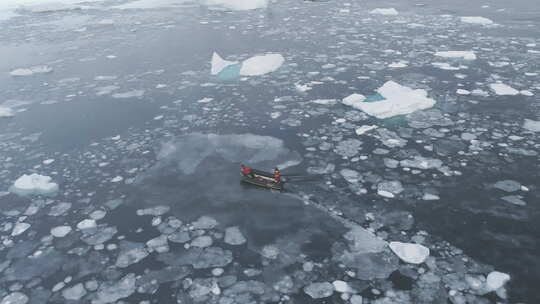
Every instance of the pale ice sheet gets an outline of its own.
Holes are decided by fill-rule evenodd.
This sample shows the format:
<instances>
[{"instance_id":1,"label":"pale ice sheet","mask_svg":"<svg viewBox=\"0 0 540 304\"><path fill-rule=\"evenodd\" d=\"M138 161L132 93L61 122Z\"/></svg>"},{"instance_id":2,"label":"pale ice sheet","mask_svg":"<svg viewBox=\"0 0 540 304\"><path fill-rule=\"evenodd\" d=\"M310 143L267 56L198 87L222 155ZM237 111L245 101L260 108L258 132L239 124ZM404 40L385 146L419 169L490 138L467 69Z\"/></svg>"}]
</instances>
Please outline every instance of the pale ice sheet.
<instances>
[{"instance_id":1,"label":"pale ice sheet","mask_svg":"<svg viewBox=\"0 0 540 304\"><path fill-rule=\"evenodd\" d=\"M260 55L254 56L243 61L240 71L240 75L247 76L258 76L273 72L277 70L285 61L284 57L280 54L266 54L264 55Z\"/></svg>"},{"instance_id":2,"label":"pale ice sheet","mask_svg":"<svg viewBox=\"0 0 540 304\"><path fill-rule=\"evenodd\" d=\"M28 175L25 174L15 181L13 185L10 189L10 192L15 193L22 196L33 195L51 195L57 192L59 188L57 184L53 182L51 177L40 175L35 173Z\"/></svg>"},{"instance_id":3,"label":"pale ice sheet","mask_svg":"<svg viewBox=\"0 0 540 304\"><path fill-rule=\"evenodd\" d=\"M377 90L379 94L383 96L385 100L374 102L357 102L352 106L372 116L383 119L399 115L409 114L416 111L431 108L437 101L427 97L427 92L422 89L413 89L399 84L393 81L387 81L382 87Z\"/></svg>"},{"instance_id":4,"label":"pale ice sheet","mask_svg":"<svg viewBox=\"0 0 540 304\"><path fill-rule=\"evenodd\" d=\"M435 53L435 56L447 58L460 58L466 60L474 60L477 58L474 52L472 51L439 51Z\"/></svg>"}]
</instances>

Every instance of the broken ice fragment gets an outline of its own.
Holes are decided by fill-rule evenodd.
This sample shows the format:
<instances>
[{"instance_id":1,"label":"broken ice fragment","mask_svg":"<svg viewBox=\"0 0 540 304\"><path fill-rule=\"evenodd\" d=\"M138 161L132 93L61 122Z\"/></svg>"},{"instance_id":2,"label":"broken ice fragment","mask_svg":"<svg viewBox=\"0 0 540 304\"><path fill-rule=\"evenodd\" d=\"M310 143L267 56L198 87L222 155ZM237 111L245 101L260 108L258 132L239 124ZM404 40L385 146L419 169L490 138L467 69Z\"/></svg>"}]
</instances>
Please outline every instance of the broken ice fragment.
<instances>
[{"instance_id":1,"label":"broken ice fragment","mask_svg":"<svg viewBox=\"0 0 540 304\"><path fill-rule=\"evenodd\" d=\"M82 283L79 283L71 287L67 288L62 291L62 296L67 300L73 300L77 301L79 300L86 295L86 291Z\"/></svg>"},{"instance_id":2,"label":"broken ice fragment","mask_svg":"<svg viewBox=\"0 0 540 304\"><path fill-rule=\"evenodd\" d=\"M344 98L343 97L342 103L344 104L355 108L359 107L359 103L363 102L365 100L365 96L360 94L354 93L350 95Z\"/></svg>"},{"instance_id":3,"label":"broken ice fragment","mask_svg":"<svg viewBox=\"0 0 540 304\"><path fill-rule=\"evenodd\" d=\"M247 76L257 76L262 75L276 71L285 61L284 57L280 54L266 54L264 55L260 55L249 58L243 61L240 71L240 75Z\"/></svg>"},{"instance_id":4,"label":"broken ice fragment","mask_svg":"<svg viewBox=\"0 0 540 304\"><path fill-rule=\"evenodd\" d=\"M78 223L76 227L80 230L87 230L91 229L96 228L97 225L95 220L91 219L85 219Z\"/></svg>"},{"instance_id":5,"label":"broken ice fragment","mask_svg":"<svg viewBox=\"0 0 540 304\"><path fill-rule=\"evenodd\" d=\"M241 245L245 243L246 239L237 226L232 226L234 227L230 227L226 228L225 233L224 242L231 245Z\"/></svg>"},{"instance_id":6,"label":"broken ice fragment","mask_svg":"<svg viewBox=\"0 0 540 304\"><path fill-rule=\"evenodd\" d=\"M477 58L474 52L472 51L439 51L435 53L435 56L447 58L460 58L466 60L474 60Z\"/></svg>"},{"instance_id":7,"label":"broken ice fragment","mask_svg":"<svg viewBox=\"0 0 540 304\"><path fill-rule=\"evenodd\" d=\"M520 92L517 90L505 84L501 83L495 83L489 85L492 91L494 91L495 94L500 95L518 95Z\"/></svg>"},{"instance_id":8,"label":"broken ice fragment","mask_svg":"<svg viewBox=\"0 0 540 304\"><path fill-rule=\"evenodd\" d=\"M25 174L15 181L12 187L10 187L10 192L17 194L21 196L36 195L41 195L50 196L55 194L58 190L58 184L52 182L52 178L48 176L38 175L40 174L32 173L34 174L27 175Z\"/></svg>"},{"instance_id":9,"label":"broken ice fragment","mask_svg":"<svg viewBox=\"0 0 540 304\"><path fill-rule=\"evenodd\" d=\"M11 236L16 236L21 234L25 232L31 225L27 223L23 222L20 222L16 223L12 231Z\"/></svg>"},{"instance_id":10,"label":"broken ice fragment","mask_svg":"<svg viewBox=\"0 0 540 304\"><path fill-rule=\"evenodd\" d=\"M20 292L13 292L4 297L0 302L0 304L26 304L29 300L28 296Z\"/></svg>"},{"instance_id":11,"label":"broken ice fragment","mask_svg":"<svg viewBox=\"0 0 540 304\"><path fill-rule=\"evenodd\" d=\"M521 189L521 184L515 181L511 180L501 180L503 181L499 181L494 184L493 187L504 191L507 192L513 192L517 191Z\"/></svg>"},{"instance_id":12,"label":"broken ice fragment","mask_svg":"<svg viewBox=\"0 0 540 304\"><path fill-rule=\"evenodd\" d=\"M391 16L398 15L398 11L394 8L377 8L375 9L374 9L369 12L370 14L387 15Z\"/></svg>"},{"instance_id":13,"label":"broken ice fragment","mask_svg":"<svg viewBox=\"0 0 540 304\"><path fill-rule=\"evenodd\" d=\"M530 131L535 132L540 132L540 121L537 121L529 119L525 119L524 121L523 128Z\"/></svg>"},{"instance_id":14,"label":"broken ice fragment","mask_svg":"<svg viewBox=\"0 0 540 304\"><path fill-rule=\"evenodd\" d=\"M225 60L216 52L214 52L212 56L211 65L211 75L217 75L223 71L226 67L233 65L238 64L238 61L229 61Z\"/></svg>"},{"instance_id":15,"label":"broken ice fragment","mask_svg":"<svg viewBox=\"0 0 540 304\"><path fill-rule=\"evenodd\" d=\"M194 229L211 229L215 227L218 223L217 222L214 218L207 216L201 216L198 220L192 223Z\"/></svg>"},{"instance_id":16,"label":"broken ice fragment","mask_svg":"<svg viewBox=\"0 0 540 304\"><path fill-rule=\"evenodd\" d=\"M486 25L490 25L494 24L494 22L488 18L476 16L466 16L460 18L461 22L466 23L473 24Z\"/></svg>"},{"instance_id":17,"label":"broken ice fragment","mask_svg":"<svg viewBox=\"0 0 540 304\"><path fill-rule=\"evenodd\" d=\"M8 107L0 106L0 118L14 117L13 116L15 115L14 111L10 108Z\"/></svg>"},{"instance_id":18,"label":"broken ice fragment","mask_svg":"<svg viewBox=\"0 0 540 304\"><path fill-rule=\"evenodd\" d=\"M510 276L508 274L496 271L492 271L494 272L489 273L486 280L486 284L489 291L494 291L502 287L510 280Z\"/></svg>"},{"instance_id":19,"label":"broken ice fragment","mask_svg":"<svg viewBox=\"0 0 540 304\"><path fill-rule=\"evenodd\" d=\"M430 252L428 248L422 245L411 243L394 242L390 242L389 245L390 249L403 261L409 263L416 264L420 264L424 262L428 257Z\"/></svg>"},{"instance_id":20,"label":"broken ice fragment","mask_svg":"<svg viewBox=\"0 0 540 304\"><path fill-rule=\"evenodd\" d=\"M360 127L354 130L357 135L362 135L369 131L377 128L379 126L373 125L364 125Z\"/></svg>"},{"instance_id":21,"label":"broken ice fragment","mask_svg":"<svg viewBox=\"0 0 540 304\"><path fill-rule=\"evenodd\" d=\"M96 299L91 303L96 304L100 304L111 303L115 302L120 299L128 297L135 292L136 287L135 284L136 281L135 274L131 273L125 276L121 279L117 281L105 282L100 285L96 295Z\"/></svg>"},{"instance_id":22,"label":"broken ice fragment","mask_svg":"<svg viewBox=\"0 0 540 304\"><path fill-rule=\"evenodd\" d=\"M52 228L50 232L54 237L61 238L65 236L69 233L71 232L72 228L69 226L59 226Z\"/></svg>"},{"instance_id":23,"label":"broken ice fragment","mask_svg":"<svg viewBox=\"0 0 540 304\"><path fill-rule=\"evenodd\" d=\"M332 284L328 282L315 282L317 283L312 283L304 288L304 292L314 299L326 298L332 295L334 291L334 288Z\"/></svg>"},{"instance_id":24,"label":"broken ice fragment","mask_svg":"<svg viewBox=\"0 0 540 304\"><path fill-rule=\"evenodd\" d=\"M37 65L39 66L35 66L28 68L22 68L16 69L10 72L11 77L12 76L30 76L36 74L43 74L52 72L54 70L50 67L45 65Z\"/></svg>"},{"instance_id":25,"label":"broken ice fragment","mask_svg":"<svg viewBox=\"0 0 540 304\"><path fill-rule=\"evenodd\" d=\"M262 8L266 8L268 4L268 0L204 0L203 3L210 6L216 6L221 7L232 10L252 10Z\"/></svg>"},{"instance_id":26,"label":"broken ice fragment","mask_svg":"<svg viewBox=\"0 0 540 304\"><path fill-rule=\"evenodd\" d=\"M380 119L388 118L394 116L408 114L420 110L431 108L436 103L435 100L428 98L426 90L420 89L414 89L404 86L392 81L387 81L382 87L377 90L380 95L386 99L375 102L362 102L356 103L352 106L357 109L361 110L370 115Z\"/></svg>"}]
</instances>

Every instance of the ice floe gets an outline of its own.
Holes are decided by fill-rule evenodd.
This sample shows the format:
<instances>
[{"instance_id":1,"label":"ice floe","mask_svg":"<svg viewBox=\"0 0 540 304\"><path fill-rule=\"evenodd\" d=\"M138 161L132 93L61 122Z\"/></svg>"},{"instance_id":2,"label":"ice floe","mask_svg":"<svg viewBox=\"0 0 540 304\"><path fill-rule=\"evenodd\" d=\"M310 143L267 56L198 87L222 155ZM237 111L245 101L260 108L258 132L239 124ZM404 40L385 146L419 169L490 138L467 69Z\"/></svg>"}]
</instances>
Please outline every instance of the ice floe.
<instances>
[{"instance_id":1,"label":"ice floe","mask_svg":"<svg viewBox=\"0 0 540 304\"><path fill-rule=\"evenodd\" d=\"M58 184L54 183L51 177L37 174L33 173L34 174L27 175L25 174L16 180L10 188L10 192L15 193L22 196L35 195L43 195L48 196L53 195L57 192L59 188Z\"/></svg>"},{"instance_id":2,"label":"ice floe","mask_svg":"<svg viewBox=\"0 0 540 304\"><path fill-rule=\"evenodd\" d=\"M357 135L362 135L370 131L371 130L378 128L378 126L374 125L364 125L360 127L354 130Z\"/></svg>"},{"instance_id":3,"label":"ice floe","mask_svg":"<svg viewBox=\"0 0 540 304\"><path fill-rule=\"evenodd\" d=\"M491 25L495 23L491 20L487 18L478 16L465 16L460 18L461 22L471 24L487 25Z\"/></svg>"},{"instance_id":4,"label":"ice floe","mask_svg":"<svg viewBox=\"0 0 540 304\"><path fill-rule=\"evenodd\" d=\"M16 114L15 113L11 108L7 107L0 106L0 118L12 117Z\"/></svg>"},{"instance_id":5,"label":"ice floe","mask_svg":"<svg viewBox=\"0 0 540 304\"><path fill-rule=\"evenodd\" d=\"M225 60L216 52L214 52L212 56L211 65L211 75L217 75L222 71L229 66L234 65L240 63L237 61L229 61Z\"/></svg>"},{"instance_id":6,"label":"ice floe","mask_svg":"<svg viewBox=\"0 0 540 304\"><path fill-rule=\"evenodd\" d=\"M413 89L399 84L393 81L389 81L376 91L385 98L384 100L369 102L358 102L354 103L353 107L363 111L369 115L382 119L392 117L398 115L405 115L420 110L431 108L436 102L432 99L427 97L427 92L422 89Z\"/></svg>"},{"instance_id":7,"label":"ice floe","mask_svg":"<svg viewBox=\"0 0 540 304\"><path fill-rule=\"evenodd\" d=\"M398 15L398 11L394 8L377 8L372 10L368 13L373 14L382 15L393 16Z\"/></svg>"},{"instance_id":8,"label":"ice floe","mask_svg":"<svg viewBox=\"0 0 540 304\"><path fill-rule=\"evenodd\" d=\"M210 6L219 6L227 9L234 10L251 10L255 9L266 8L268 4L268 0L204 0L203 3Z\"/></svg>"},{"instance_id":9,"label":"ice floe","mask_svg":"<svg viewBox=\"0 0 540 304\"><path fill-rule=\"evenodd\" d=\"M240 75L247 76L258 76L273 72L277 70L285 61L284 57L280 54L265 54L251 57L243 61L240 70Z\"/></svg>"},{"instance_id":10,"label":"ice floe","mask_svg":"<svg viewBox=\"0 0 540 304\"><path fill-rule=\"evenodd\" d=\"M331 283L327 282L315 282L317 283L312 283L304 288L304 292L312 298L314 299L318 299L330 297L333 293L334 291L334 287Z\"/></svg>"},{"instance_id":11,"label":"ice floe","mask_svg":"<svg viewBox=\"0 0 540 304\"><path fill-rule=\"evenodd\" d=\"M46 65L37 65L39 66L35 66L27 68L19 68L11 71L10 74L12 76L20 76L18 77L26 76L30 76L36 74L44 74L52 72L53 70L52 68Z\"/></svg>"},{"instance_id":12,"label":"ice floe","mask_svg":"<svg viewBox=\"0 0 540 304\"><path fill-rule=\"evenodd\" d=\"M29 297L25 294L17 291L9 294L2 298L0 302L0 304L24 304L28 303L29 299Z\"/></svg>"},{"instance_id":13,"label":"ice floe","mask_svg":"<svg viewBox=\"0 0 540 304\"><path fill-rule=\"evenodd\" d=\"M231 245L240 245L244 244L247 240L246 239L237 226L232 226L234 227L227 227L225 231L224 242Z\"/></svg>"},{"instance_id":14,"label":"ice floe","mask_svg":"<svg viewBox=\"0 0 540 304\"><path fill-rule=\"evenodd\" d=\"M424 246L419 244L398 242L390 242L389 245L390 249L403 261L407 263L416 264L420 264L424 262L428 257L430 252L428 248Z\"/></svg>"},{"instance_id":15,"label":"ice floe","mask_svg":"<svg viewBox=\"0 0 540 304\"><path fill-rule=\"evenodd\" d=\"M521 93L517 90L503 83L494 83L489 85L490 89L497 95L517 95Z\"/></svg>"},{"instance_id":16,"label":"ice floe","mask_svg":"<svg viewBox=\"0 0 540 304\"><path fill-rule=\"evenodd\" d=\"M53 228L52 228L50 232L54 237L60 238L64 237L72 231L72 228L69 226L58 226Z\"/></svg>"},{"instance_id":17,"label":"ice floe","mask_svg":"<svg viewBox=\"0 0 540 304\"><path fill-rule=\"evenodd\" d=\"M525 119L523 124L523 128L529 131L536 132L540 132L540 121L537 121L529 119Z\"/></svg>"},{"instance_id":18,"label":"ice floe","mask_svg":"<svg viewBox=\"0 0 540 304\"><path fill-rule=\"evenodd\" d=\"M510 280L510 276L508 274L496 271L494 271L489 273L486 279L486 284L489 291L494 291L502 287Z\"/></svg>"},{"instance_id":19,"label":"ice floe","mask_svg":"<svg viewBox=\"0 0 540 304\"><path fill-rule=\"evenodd\" d=\"M447 58L460 58L466 60L474 60L477 58L475 53L472 51L439 51L435 53L435 56Z\"/></svg>"}]
</instances>

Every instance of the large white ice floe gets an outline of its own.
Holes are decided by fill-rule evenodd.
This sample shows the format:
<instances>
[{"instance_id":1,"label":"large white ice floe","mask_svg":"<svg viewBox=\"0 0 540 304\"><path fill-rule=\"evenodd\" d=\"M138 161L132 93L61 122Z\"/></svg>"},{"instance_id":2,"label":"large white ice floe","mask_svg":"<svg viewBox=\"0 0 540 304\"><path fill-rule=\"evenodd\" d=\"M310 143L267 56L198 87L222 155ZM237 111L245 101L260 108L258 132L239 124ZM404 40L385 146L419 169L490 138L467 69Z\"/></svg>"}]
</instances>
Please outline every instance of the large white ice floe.
<instances>
[{"instance_id":1,"label":"large white ice floe","mask_svg":"<svg viewBox=\"0 0 540 304\"><path fill-rule=\"evenodd\" d=\"M72 231L72 228L69 226L58 226L53 228L52 228L50 232L54 237L60 238L64 237Z\"/></svg>"},{"instance_id":2,"label":"large white ice floe","mask_svg":"<svg viewBox=\"0 0 540 304\"><path fill-rule=\"evenodd\" d=\"M491 20L487 18L478 16L465 16L460 18L461 22L471 24L487 25L491 25L495 23Z\"/></svg>"},{"instance_id":3,"label":"large white ice floe","mask_svg":"<svg viewBox=\"0 0 540 304\"><path fill-rule=\"evenodd\" d=\"M421 264L426 260L430 253L429 249L423 245L411 243L395 242L390 242L389 245L390 249L403 261L407 263L417 264Z\"/></svg>"},{"instance_id":4,"label":"large white ice floe","mask_svg":"<svg viewBox=\"0 0 540 304\"><path fill-rule=\"evenodd\" d=\"M435 53L435 56L447 58L460 58L466 60L474 60L477 58L474 52L472 51L439 51Z\"/></svg>"},{"instance_id":5,"label":"large white ice floe","mask_svg":"<svg viewBox=\"0 0 540 304\"><path fill-rule=\"evenodd\" d=\"M370 11L370 14L375 14L382 15L393 16L398 15L398 11L394 8L377 8Z\"/></svg>"},{"instance_id":6,"label":"large white ice floe","mask_svg":"<svg viewBox=\"0 0 540 304\"><path fill-rule=\"evenodd\" d=\"M502 287L510 280L510 276L508 274L496 271L491 271L488 275L486 279L486 284L489 291L494 291Z\"/></svg>"},{"instance_id":7,"label":"large white ice floe","mask_svg":"<svg viewBox=\"0 0 540 304\"><path fill-rule=\"evenodd\" d=\"M212 56L211 65L211 75L215 75L219 74L222 70L229 66L236 64L238 64L238 61L229 61L225 60L216 52L214 52Z\"/></svg>"},{"instance_id":8,"label":"large white ice floe","mask_svg":"<svg viewBox=\"0 0 540 304\"><path fill-rule=\"evenodd\" d=\"M32 195L52 195L56 193L59 189L58 184L52 182L52 178L48 176L38 175L40 174L32 173L34 174L27 175L25 174L15 181L13 185L10 188L10 192L23 196Z\"/></svg>"},{"instance_id":9,"label":"large white ice floe","mask_svg":"<svg viewBox=\"0 0 540 304\"><path fill-rule=\"evenodd\" d=\"M257 76L262 75L276 71L285 61L284 57L280 54L270 53L271 54L260 55L254 56L243 61L240 71L240 75L247 76Z\"/></svg>"},{"instance_id":10,"label":"large white ice floe","mask_svg":"<svg viewBox=\"0 0 540 304\"><path fill-rule=\"evenodd\" d=\"M525 119L524 121L523 128L530 131L535 132L540 132L540 121L537 121L529 119Z\"/></svg>"},{"instance_id":11,"label":"large white ice floe","mask_svg":"<svg viewBox=\"0 0 540 304\"><path fill-rule=\"evenodd\" d=\"M409 114L418 110L430 109L437 101L427 97L427 92L422 89L413 89L399 84L393 81L389 81L376 91L386 99L373 102L357 102L351 103L351 106L379 119L383 119L399 115Z\"/></svg>"},{"instance_id":12,"label":"large white ice floe","mask_svg":"<svg viewBox=\"0 0 540 304\"><path fill-rule=\"evenodd\" d=\"M11 71L10 74L12 76L20 76L18 77L26 76L30 76L36 74L43 74L52 72L54 70L50 67L45 65L37 65L39 66L35 66L27 68L19 68Z\"/></svg>"},{"instance_id":13,"label":"large white ice floe","mask_svg":"<svg viewBox=\"0 0 540 304\"><path fill-rule=\"evenodd\" d=\"M268 0L206 0L204 3L209 6L216 6L221 7L232 10L250 10L262 8L266 8L268 4Z\"/></svg>"},{"instance_id":14,"label":"large white ice floe","mask_svg":"<svg viewBox=\"0 0 540 304\"><path fill-rule=\"evenodd\" d=\"M513 88L508 85L501 83L494 83L489 85L490 88L495 94L500 95L518 95L520 92L517 90Z\"/></svg>"},{"instance_id":15,"label":"large white ice floe","mask_svg":"<svg viewBox=\"0 0 540 304\"><path fill-rule=\"evenodd\" d=\"M0 118L13 117L15 115L13 110L11 108L7 107L0 106Z\"/></svg>"}]
</instances>

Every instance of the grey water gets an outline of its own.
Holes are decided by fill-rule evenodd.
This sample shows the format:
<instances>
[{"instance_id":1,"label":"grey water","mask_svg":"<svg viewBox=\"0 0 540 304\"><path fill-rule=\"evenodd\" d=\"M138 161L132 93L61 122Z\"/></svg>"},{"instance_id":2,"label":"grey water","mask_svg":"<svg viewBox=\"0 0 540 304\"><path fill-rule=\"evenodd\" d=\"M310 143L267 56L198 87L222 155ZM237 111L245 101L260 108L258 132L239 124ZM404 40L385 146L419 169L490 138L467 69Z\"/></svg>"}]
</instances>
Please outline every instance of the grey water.
<instances>
[{"instance_id":1,"label":"grey water","mask_svg":"<svg viewBox=\"0 0 540 304\"><path fill-rule=\"evenodd\" d=\"M113 6L132 1L85 2L82 8L41 12L19 9L16 16L0 22L0 106L13 110L13 117L0 117L0 303L377 303L537 303L540 299L536 284L540 280L539 131L525 125L525 120L540 121L540 7L536 1L270 1L266 7L253 10L217 9L203 2L188 2L173 8L118 9ZM431 109L381 120L340 102L353 93L372 95L388 80L417 89L425 89L437 103ZM276 71L260 76L210 75L212 53L234 62L265 53L280 53L286 60ZM239 165L243 163L268 171L280 165L284 172L320 177L306 182L290 183L282 193L240 184ZM51 177L60 189L53 195L18 196L11 187L20 176L33 173ZM379 248L378 240L420 244L430 249L429 257L419 265L405 262L387 247ZM509 282L493 291L487 286L486 277L495 270L510 275ZM436 57L435 51L473 51L478 58L472 61ZM442 166L408 167L398 162L416 158L441 160ZM52 72L13 77L9 72L44 65L52 68ZM393 189L395 198L383 197L377 189L389 181L399 181L404 189ZM489 85L501 82L521 92L513 95L498 95ZM463 16L481 16L494 21L494 25L466 24L459 19ZM231 244L230 227L238 227L244 241ZM393 7L399 15L369 14L372 9ZM52 236L52 227L71 226L67 236ZM354 131L362 125L377 125L377 129L358 136ZM97 226L82 230L78 225L83 219L93 219ZM330 283L346 281L350 289L344 292ZM518 187L496 187L498 181L514 181ZM19 223L31 224L22 234L13 233ZM433 62L447 62L452 69L438 69ZM344 169L356 171L356 180L350 179ZM310 86L308 91L297 90L296 84ZM426 193L437 195L435 200L423 199ZM403 69L388 66L403 61Z\"/></svg>"}]
</instances>

